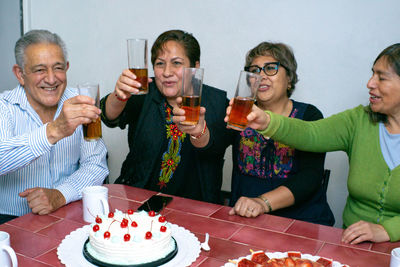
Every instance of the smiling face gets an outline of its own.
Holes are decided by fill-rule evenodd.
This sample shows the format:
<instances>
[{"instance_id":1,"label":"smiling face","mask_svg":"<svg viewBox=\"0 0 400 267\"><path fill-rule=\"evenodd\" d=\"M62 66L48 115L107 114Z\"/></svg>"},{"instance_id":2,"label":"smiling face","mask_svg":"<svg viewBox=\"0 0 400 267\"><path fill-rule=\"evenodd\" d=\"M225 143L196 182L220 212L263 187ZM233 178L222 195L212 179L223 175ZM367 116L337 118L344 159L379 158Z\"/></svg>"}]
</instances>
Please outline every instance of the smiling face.
<instances>
[{"instance_id":1,"label":"smiling face","mask_svg":"<svg viewBox=\"0 0 400 267\"><path fill-rule=\"evenodd\" d=\"M163 49L159 53L154 63L155 82L158 89L169 101L174 101L176 97L180 95L182 86L182 81L183 69L186 67L190 67L190 61L186 54L185 50L183 46L177 42L173 41L168 41L163 45ZM196 61L196 67L199 67L199 63Z\"/></svg>"},{"instance_id":2,"label":"smiling face","mask_svg":"<svg viewBox=\"0 0 400 267\"><path fill-rule=\"evenodd\" d=\"M373 112L376 112L388 115L388 117L400 117L400 76L396 74L392 67L388 63L386 57L382 57L378 60L377 60L372 70L373 74L367 84L368 89L370 90L369 95L370 93L370 106Z\"/></svg>"},{"instance_id":3,"label":"smiling face","mask_svg":"<svg viewBox=\"0 0 400 267\"><path fill-rule=\"evenodd\" d=\"M257 102L258 102L265 106L276 103L282 101L287 101L288 97L287 92L290 80L284 67L280 66L279 67L277 74L273 76L267 76L264 71L261 71L260 74L262 78L257 94ZM259 67L263 67L267 63L278 61L271 56L258 56L252 61L250 65L256 65Z\"/></svg>"},{"instance_id":4,"label":"smiling face","mask_svg":"<svg viewBox=\"0 0 400 267\"><path fill-rule=\"evenodd\" d=\"M27 97L29 103L39 115L43 112L50 111L55 112L59 101L65 90L67 83L66 72L68 69L69 64L65 61L63 53L61 48L55 44L41 43L29 45L25 50L25 63L23 71L18 65L14 65L13 70L18 80L25 90Z\"/></svg>"}]
</instances>

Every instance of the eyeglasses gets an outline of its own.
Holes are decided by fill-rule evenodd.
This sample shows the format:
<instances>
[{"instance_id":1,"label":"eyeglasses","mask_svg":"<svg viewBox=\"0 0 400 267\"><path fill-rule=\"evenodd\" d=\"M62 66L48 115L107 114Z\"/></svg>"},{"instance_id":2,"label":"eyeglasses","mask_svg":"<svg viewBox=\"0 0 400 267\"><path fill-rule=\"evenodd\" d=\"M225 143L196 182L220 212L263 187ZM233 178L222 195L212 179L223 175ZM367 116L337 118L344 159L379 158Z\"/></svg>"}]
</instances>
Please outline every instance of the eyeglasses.
<instances>
[{"instance_id":1,"label":"eyeglasses","mask_svg":"<svg viewBox=\"0 0 400 267\"><path fill-rule=\"evenodd\" d=\"M253 73L260 74L261 72L262 69L266 75L269 76L273 76L277 74L278 72L279 66L281 66L285 68L286 69L280 62L268 62L270 63L266 63L262 68L256 65L253 65L245 67L244 70Z\"/></svg>"}]
</instances>

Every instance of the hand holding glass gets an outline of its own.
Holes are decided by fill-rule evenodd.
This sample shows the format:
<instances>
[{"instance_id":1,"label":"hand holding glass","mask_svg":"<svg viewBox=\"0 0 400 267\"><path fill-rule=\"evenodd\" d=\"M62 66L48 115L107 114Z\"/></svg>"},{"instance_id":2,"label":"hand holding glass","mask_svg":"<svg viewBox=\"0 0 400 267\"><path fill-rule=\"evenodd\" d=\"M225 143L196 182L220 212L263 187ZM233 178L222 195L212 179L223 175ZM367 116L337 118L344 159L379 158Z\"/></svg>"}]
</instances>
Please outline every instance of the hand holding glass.
<instances>
[{"instance_id":1,"label":"hand holding glass","mask_svg":"<svg viewBox=\"0 0 400 267\"><path fill-rule=\"evenodd\" d=\"M183 72L182 85L182 95L181 93L182 99L181 108L185 110L185 114L186 120L179 124L188 125L197 125L199 120L202 86L204 69L200 68L184 68Z\"/></svg>"},{"instance_id":2,"label":"hand holding glass","mask_svg":"<svg viewBox=\"0 0 400 267\"><path fill-rule=\"evenodd\" d=\"M127 39L128 57L128 61L129 69L132 73L136 75L136 79L135 80L141 83L141 87L139 89L139 94L148 94L148 76L147 53L147 39Z\"/></svg>"},{"instance_id":3,"label":"hand holding glass","mask_svg":"<svg viewBox=\"0 0 400 267\"><path fill-rule=\"evenodd\" d=\"M95 121L88 124L84 124L83 127L84 139L87 141L95 141L102 137L101 123L101 119L100 117ZM94 99L95 101L95 106L100 109L100 100L99 85L94 83L84 83L78 85L79 94L88 96Z\"/></svg>"},{"instance_id":4,"label":"hand holding glass","mask_svg":"<svg viewBox=\"0 0 400 267\"><path fill-rule=\"evenodd\" d=\"M241 71L235 94L234 100L229 117L227 125L231 128L238 130L244 130L248 122L247 120L247 116L250 112L254 103L258 88L260 84L262 78L260 75L245 71Z\"/></svg>"}]
</instances>

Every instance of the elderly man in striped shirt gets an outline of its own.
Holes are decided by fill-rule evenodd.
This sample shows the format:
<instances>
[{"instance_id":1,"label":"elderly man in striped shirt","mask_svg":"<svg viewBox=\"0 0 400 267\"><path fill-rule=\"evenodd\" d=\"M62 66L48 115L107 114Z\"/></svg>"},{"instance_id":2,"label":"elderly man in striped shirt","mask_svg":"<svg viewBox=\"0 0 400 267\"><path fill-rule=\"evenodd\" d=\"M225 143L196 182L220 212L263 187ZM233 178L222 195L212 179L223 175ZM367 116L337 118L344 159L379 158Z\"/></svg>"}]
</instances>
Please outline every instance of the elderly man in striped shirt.
<instances>
[{"instance_id":1,"label":"elderly man in striped shirt","mask_svg":"<svg viewBox=\"0 0 400 267\"><path fill-rule=\"evenodd\" d=\"M87 186L100 185L109 173L106 162L106 148L102 138L94 142L84 142L81 125L88 123L98 118L101 111L93 105L94 100L85 96L79 96L77 90L67 87L66 73L69 67L65 45L59 36L46 30L33 30L23 35L17 42L15 48L16 63L13 67L13 71L19 82L18 86L12 90L3 92L0 96L0 223L30 212L41 215L50 213L71 202L80 199L82 190Z\"/></svg>"}]
</instances>

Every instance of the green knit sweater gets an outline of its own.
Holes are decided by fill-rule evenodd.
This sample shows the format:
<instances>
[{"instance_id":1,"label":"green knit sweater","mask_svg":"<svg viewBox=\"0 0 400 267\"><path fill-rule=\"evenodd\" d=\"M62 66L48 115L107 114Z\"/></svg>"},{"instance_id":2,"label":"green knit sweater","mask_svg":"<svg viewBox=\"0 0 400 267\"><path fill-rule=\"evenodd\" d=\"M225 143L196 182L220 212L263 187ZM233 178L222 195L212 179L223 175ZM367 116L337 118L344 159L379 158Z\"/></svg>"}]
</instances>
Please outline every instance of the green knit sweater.
<instances>
[{"instance_id":1,"label":"green knit sweater","mask_svg":"<svg viewBox=\"0 0 400 267\"><path fill-rule=\"evenodd\" d=\"M400 240L400 166L390 170L385 161L382 154L379 139L379 126L370 121L362 105L332 116L328 118L310 122L281 116L267 111L271 118L270 126L260 133L297 149L314 152L345 151L349 158L349 172L347 184L349 193L343 213L344 228L360 220L382 225L387 232L392 242Z\"/></svg>"}]
</instances>

